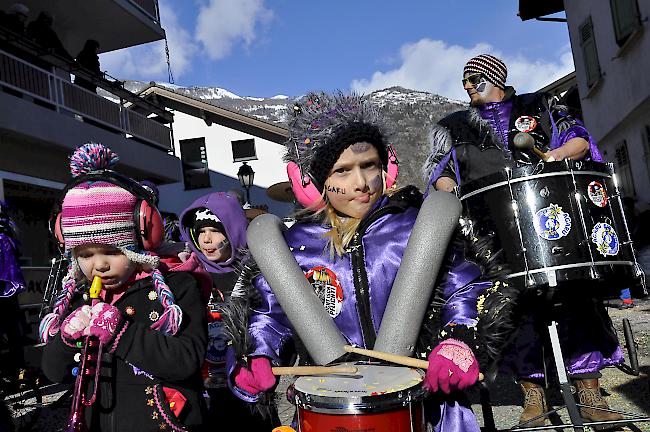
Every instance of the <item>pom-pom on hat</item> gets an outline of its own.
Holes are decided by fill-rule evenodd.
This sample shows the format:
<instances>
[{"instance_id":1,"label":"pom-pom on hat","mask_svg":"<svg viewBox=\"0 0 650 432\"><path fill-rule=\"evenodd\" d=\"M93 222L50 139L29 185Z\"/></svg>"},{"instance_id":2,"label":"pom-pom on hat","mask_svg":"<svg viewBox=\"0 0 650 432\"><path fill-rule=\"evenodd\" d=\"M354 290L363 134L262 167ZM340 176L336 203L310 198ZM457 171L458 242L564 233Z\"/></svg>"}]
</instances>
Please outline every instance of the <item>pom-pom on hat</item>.
<instances>
[{"instance_id":1,"label":"pom-pom on hat","mask_svg":"<svg viewBox=\"0 0 650 432\"><path fill-rule=\"evenodd\" d=\"M463 74L467 74L482 73L486 78L490 82L499 88L504 89L507 76L507 68L504 62L496 57L488 54L481 54L469 60L464 67Z\"/></svg>"},{"instance_id":2,"label":"pom-pom on hat","mask_svg":"<svg viewBox=\"0 0 650 432\"><path fill-rule=\"evenodd\" d=\"M321 190L332 167L346 148L357 142L368 142L377 149L385 169L388 163L388 150L387 145L388 129L378 112L368 99L356 94L345 95L340 92L332 95L321 92L306 95L304 100L294 106L294 115L289 124L289 138L286 144L287 150L285 161L294 161L304 170L309 173Z\"/></svg>"}]
</instances>

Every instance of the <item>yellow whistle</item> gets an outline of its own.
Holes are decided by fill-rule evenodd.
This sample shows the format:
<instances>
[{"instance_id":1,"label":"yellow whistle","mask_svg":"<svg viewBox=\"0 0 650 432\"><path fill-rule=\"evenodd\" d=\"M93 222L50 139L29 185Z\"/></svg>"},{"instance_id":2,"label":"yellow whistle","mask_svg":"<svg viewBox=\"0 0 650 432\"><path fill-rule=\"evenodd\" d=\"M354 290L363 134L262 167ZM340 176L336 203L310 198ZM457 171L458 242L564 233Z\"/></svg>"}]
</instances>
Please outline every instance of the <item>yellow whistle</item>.
<instances>
[{"instance_id":1,"label":"yellow whistle","mask_svg":"<svg viewBox=\"0 0 650 432\"><path fill-rule=\"evenodd\" d=\"M89 295L91 299L98 299L100 293L102 289L103 288L101 279L98 275L93 278L89 292Z\"/></svg>"}]
</instances>

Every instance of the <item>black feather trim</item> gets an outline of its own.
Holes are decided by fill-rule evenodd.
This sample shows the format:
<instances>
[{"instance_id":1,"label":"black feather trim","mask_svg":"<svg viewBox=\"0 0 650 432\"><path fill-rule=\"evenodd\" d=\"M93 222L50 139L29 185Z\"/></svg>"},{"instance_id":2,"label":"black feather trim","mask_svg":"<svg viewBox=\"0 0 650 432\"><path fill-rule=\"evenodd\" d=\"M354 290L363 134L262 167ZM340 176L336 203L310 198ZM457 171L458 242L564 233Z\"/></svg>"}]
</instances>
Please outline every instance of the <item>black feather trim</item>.
<instances>
[{"instance_id":1,"label":"black feather trim","mask_svg":"<svg viewBox=\"0 0 650 432\"><path fill-rule=\"evenodd\" d=\"M247 355L255 350L255 345L248 331L249 319L250 321L251 308L260 302L261 297L258 291L253 284L253 279L260 274L259 267L247 251L240 262L240 272L239 277L234 287L228 302L220 304L218 310L222 315L226 334L231 345L234 350L235 357L240 364L247 365Z\"/></svg>"},{"instance_id":2,"label":"black feather trim","mask_svg":"<svg viewBox=\"0 0 650 432\"><path fill-rule=\"evenodd\" d=\"M493 286L480 295L477 302L478 318L477 328L487 359L484 370L485 375L490 379L495 379L498 368L498 364L508 346L514 338L521 317L518 308L519 298L521 291L520 287L501 281L495 281Z\"/></svg>"}]
</instances>

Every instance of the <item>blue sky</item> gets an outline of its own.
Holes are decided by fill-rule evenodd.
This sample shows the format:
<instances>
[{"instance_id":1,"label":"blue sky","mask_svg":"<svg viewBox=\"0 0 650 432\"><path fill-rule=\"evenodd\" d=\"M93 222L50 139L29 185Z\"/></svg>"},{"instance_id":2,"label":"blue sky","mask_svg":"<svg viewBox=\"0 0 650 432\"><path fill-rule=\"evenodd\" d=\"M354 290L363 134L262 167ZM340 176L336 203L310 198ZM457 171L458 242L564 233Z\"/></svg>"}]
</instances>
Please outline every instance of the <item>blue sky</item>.
<instances>
[{"instance_id":1,"label":"blue sky","mask_svg":"<svg viewBox=\"0 0 650 432\"><path fill-rule=\"evenodd\" d=\"M218 86L242 96L300 95L310 90L353 90L367 92L395 85L432 92L458 99L466 98L459 81L463 64L474 55L487 51L503 58L509 66L509 82L521 91L533 91L573 70L573 66L566 23L522 21L516 16L518 0L333 0L321 2L292 0L160 0L162 25L166 29L170 47L171 62L176 84L183 86ZM102 69L122 79L168 81L162 41L101 55Z\"/></svg>"}]
</instances>

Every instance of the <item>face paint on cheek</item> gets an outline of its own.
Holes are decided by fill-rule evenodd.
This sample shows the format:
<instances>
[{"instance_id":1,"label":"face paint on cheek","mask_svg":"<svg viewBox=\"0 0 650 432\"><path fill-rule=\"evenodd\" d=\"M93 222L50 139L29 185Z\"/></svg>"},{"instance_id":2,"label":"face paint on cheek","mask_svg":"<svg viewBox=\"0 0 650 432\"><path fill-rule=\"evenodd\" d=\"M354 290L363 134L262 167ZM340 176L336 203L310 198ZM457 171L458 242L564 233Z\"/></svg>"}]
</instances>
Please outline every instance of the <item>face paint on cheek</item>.
<instances>
[{"instance_id":1,"label":"face paint on cheek","mask_svg":"<svg viewBox=\"0 0 650 432\"><path fill-rule=\"evenodd\" d=\"M491 83L485 80L482 80L476 87L476 91L478 92L481 97L486 97L492 90L495 86Z\"/></svg>"},{"instance_id":2,"label":"face paint on cheek","mask_svg":"<svg viewBox=\"0 0 650 432\"><path fill-rule=\"evenodd\" d=\"M382 189L382 179L380 175L377 175L376 177L372 179L369 183L370 193L374 193Z\"/></svg>"},{"instance_id":3,"label":"face paint on cheek","mask_svg":"<svg viewBox=\"0 0 650 432\"><path fill-rule=\"evenodd\" d=\"M222 251L227 248L230 244L230 243L227 239L223 239L216 247L217 251Z\"/></svg>"},{"instance_id":4,"label":"face paint on cheek","mask_svg":"<svg viewBox=\"0 0 650 432\"><path fill-rule=\"evenodd\" d=\"M355 153L362 153L368 151L371 146L371 144L364 142L360 142L354 144L350 146L351 150Z\"/></svg>"},{"instance_id":5,"label":"face paint on cheek","mask_svg":"<svg viewBox=\"0 0 650 432\"><path fill-rule=\"evenodd\" d=\"M329 192L338 194L345 195L345 188L338 187L327 185L326 186L326 190Z\"/></svg>"}]
</instances>

